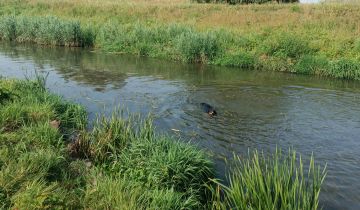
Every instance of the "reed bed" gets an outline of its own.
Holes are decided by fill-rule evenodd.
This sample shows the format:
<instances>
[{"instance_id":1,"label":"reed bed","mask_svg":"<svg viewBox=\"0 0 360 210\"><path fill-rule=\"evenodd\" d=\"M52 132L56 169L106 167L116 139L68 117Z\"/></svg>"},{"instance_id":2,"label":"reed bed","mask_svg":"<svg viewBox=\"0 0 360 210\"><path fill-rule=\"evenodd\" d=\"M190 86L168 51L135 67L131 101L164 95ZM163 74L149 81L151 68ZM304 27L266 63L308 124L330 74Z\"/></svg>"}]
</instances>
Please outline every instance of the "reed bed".
<instances>
[{"instance_id":1,"label":"reed bed","mask_svg":"<svg viewBox=\"0 0 360 210\"><path fill-rule=\"evenodd\" d=\"M11 41L22 42L30 42L38 44L47 45L67 46L76 47L92 46L95 39L95 35L90 29L81 27L80 22L78 21L61 20L53 16L39 17L10 16L9 16L5 16L0 18L0 39Z\"/></svg>"}]
</instances>

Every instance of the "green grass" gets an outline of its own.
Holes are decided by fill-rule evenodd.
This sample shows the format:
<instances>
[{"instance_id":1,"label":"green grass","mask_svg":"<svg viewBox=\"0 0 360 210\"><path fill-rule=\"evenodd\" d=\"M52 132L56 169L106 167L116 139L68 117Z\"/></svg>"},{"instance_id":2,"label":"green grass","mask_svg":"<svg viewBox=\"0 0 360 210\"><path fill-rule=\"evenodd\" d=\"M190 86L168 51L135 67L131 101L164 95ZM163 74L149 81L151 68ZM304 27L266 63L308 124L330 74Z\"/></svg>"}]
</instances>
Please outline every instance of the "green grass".
<instances>
[{"instance_id":1,"label":"green grass","mask_svg":"<svg viewBox=\"0 0 360 210\"><path fill-rule=\"evenodd\" d=\"M115 112L111 118L99 117L91 131L86 131L86 118L85 111L79 106L64 102L61 98L48 93L43 86L45 82L42 78L35 81L18 81L2 79L0 85L2 92L1 99L3 104L0 109L0 202L3 208L35 209L48 208L68 208L75 209L84 208L101 209L115 207L119 209L125 208L136 209L196 209L204 207L209 190L204 186L214 177L212 163L204 153L190 145L182 143L154 134L151 121L147 120L142 122L138 118L132 117L125 119L120 112ZM61 123L59 128L50 125L55 120Z\"/></svg>"},{"instance_id":2,"label":"green grass","mask_svg":"<svg viewBox=\"0 0 360 210\"><path fill-rule=\"evenodd\" d=\"M92 46L95 38L94 34L91 30L87 28L81 27L80 22L76 21L64 21L52 16L40 17L9 16L5 16L0 18L0 39L11 41L24 42L29 42L46 45L71 46Z\"/></svg>"},{"instance_id":3,"label":"green grass","mask_svg":"<svg viewBox=\"0 0 360 210\"><path fill-rule=\"evenodd\" d=\"M325 178L326 174L325 167L322 171L319 166L315 166L313 157L310 158L309 167L305 169L301 156L296 154L295 150L289 150L288 154L282 154L282 150L276 150L275 154L271 156L266 156L256 151L252 153L246 159L236 156L229 178L229 186L219 185L218 189L213 189L215 198L214 207L220 209L225 208L248 209L319 209L319 198L321 186ZM222 187L224 191L224 200L221 202L219 190Z\"/></svg>"},{"instance_id":4,"label":"green grass","mask_svg":"<svg viewBox=\"0 0 360 210\"><path fill-rule=\"evenodd\" d=\"M248 209L317 209L321 183L323 182L325 172L321 173L311 157L308 175L304 174L303 165L293 151L287 156L283 156L277 151L274 156L266 158L256 153L246 159L236 158L229 175L231 183L227 186L215 181L213 163L206 153L187 143L182 143L163 135L156 134L150 119L141 120L136 116L125 117L121 111L115 111L109 119L100 115L94 123L91 130L86 130L87 124L86 112L81 106L66 102L60 97L53 95L46 91L44 78L38 76L36 81L24 80L24 81L0 79L1 101L0 118L0 208L7 209L167 209L227 209L231 208Z\"/></svg>"}]
</instances>

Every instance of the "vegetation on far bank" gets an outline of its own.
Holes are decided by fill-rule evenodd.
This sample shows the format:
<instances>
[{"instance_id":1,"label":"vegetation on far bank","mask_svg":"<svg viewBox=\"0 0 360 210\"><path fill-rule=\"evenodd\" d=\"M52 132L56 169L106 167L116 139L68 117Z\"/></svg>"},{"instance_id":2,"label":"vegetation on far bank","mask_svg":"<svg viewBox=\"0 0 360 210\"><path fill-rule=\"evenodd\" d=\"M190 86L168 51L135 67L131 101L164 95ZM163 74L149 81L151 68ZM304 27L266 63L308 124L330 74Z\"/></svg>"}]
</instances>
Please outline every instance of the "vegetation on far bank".
<instances>
[{"instance_id":1,"label":"vegetation on far bank","mask_svg":"<svg viewBox=\"0 0 360 210\"><path fill-rule=\"evenodd\" d=\"M29 0L11 1L7 0L0 3L0 39L24 42L32 42L42 44L73 46L94 46L110 52L127 53L168 59L238 67L243 68L319 75L337 78L360 80L360 22L360 5L354 4L326 4L312 5L290 4L242 5L208 4L199 4L182 1L168 1L164 0L156 1L102 1L94 0L90 1L80 0L75 1L63 0L57 1Z\"/></svg>"},{"instance_id":2,"label":"vegetation on far bank","mask_svg":"<svg viewBox=\"0 0 360 210\"><path fill-rule=\"evenodd\" d=\"M266 209L270 208L281 209L317 209L321 184L326 174L311 159L309 168L304 173L301 158L292 150L287 156L278 151L271 157L256 153L243 160L236 156L229 178L228 187L215 179L213 164L207 153L187 143L182 143L168 137L155 134L150 121L132 117L122 118L121 112L115 112L110 118L100 117L94 123L91 130L87 130L87 121L86 112L81 106L66 102L62 98L49 93L45 90L45 80L39 77L36 81L0 80L0 209L55 209L60 208L81 209L226 209L238 207L244 209Z\"/></svg>"}]
</instances>

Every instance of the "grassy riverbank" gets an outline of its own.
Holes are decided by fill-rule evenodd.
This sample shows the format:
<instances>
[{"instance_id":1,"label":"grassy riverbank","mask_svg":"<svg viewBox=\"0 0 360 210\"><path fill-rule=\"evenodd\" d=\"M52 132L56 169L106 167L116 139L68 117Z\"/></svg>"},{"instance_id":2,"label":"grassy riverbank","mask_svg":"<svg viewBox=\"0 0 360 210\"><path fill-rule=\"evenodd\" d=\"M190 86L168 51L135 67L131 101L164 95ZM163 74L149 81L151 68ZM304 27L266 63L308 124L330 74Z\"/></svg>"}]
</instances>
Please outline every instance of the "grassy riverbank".
<instances>
[{"instance_id":1,"label":"grassy riverbank","mask_svg":"<svg viewBox=\"0 0 360 210\"><path fill-rule=\"evenodd\" d=\"M126 53L191 62L231 66L243 68L319 75L337 78L360 80L360 22L360 4L328 4L310 5L288 4L242 5L210 4L198 4L185 1L169 1L165 0L153 1L142 1L118 0L114 1L84 0L71 1L67 0L54 1L42 0L23 0L15 1L5 0L0 3L0 37L7 40L28 41L43 44L78 46L93 45L106 51Z\"/></svg>"},{"instance_id":2,"label":"grassy riverbank","mask_svg":"<svg viewBox=\"0 0 360 210\"><path fill-rule=\"evenodd\" d=\"M226 186L214 180L214 171L212 162L206 153L189 144L181 143L168 137L156 135L149 120L141 121L135 117L122 118L121 112L116 112L109 118L100 117L94 124L92 129L88 131L86 112L81 106L66 102L60 97L48 93L45 88L45 80L38 77L37 81L21 81L1 79L0 84L0 209L54 209L58 208L81 209L226 209L237 206L252 209L267 208L288 209L317 209L321 184L325 174L311 160L308 172L303 173L303 163L298 161L299 156L293 151L283 156L279 150L272 158L255 153L247 158L236 157L230 173L230 185Z\"/></svg>"}]
</instances>

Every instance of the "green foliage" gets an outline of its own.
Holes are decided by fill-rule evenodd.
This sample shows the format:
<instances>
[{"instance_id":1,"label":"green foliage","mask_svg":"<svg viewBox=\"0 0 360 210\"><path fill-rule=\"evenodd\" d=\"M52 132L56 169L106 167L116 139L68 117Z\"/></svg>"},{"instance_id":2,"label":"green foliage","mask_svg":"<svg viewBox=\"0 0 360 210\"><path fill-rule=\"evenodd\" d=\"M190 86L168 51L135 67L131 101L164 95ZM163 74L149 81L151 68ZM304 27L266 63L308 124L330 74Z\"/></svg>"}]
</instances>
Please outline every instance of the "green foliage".
<instances>
[{"instance_id":1,"label":"green foliage","mask_svg":"<svg viewBox=\"0 0 360 210\"><path fill-rule=\"evenodd\" d=\"M81 27L79 21L63 20L53 17L2 16L0 20L0 39L22 42L34 42L40 44L70 46L90 46L95 45L107 51L134 54L142 56L158 57L184 61L191 63L195 62L200 63L239 67L245 69L261 69L266 70L321 75L339 78L354 79L359 79L358 72L360 45L358 39L346 39L333 44L330 52L319 52L324 44L319 44L317 39L309 37L305 38L302 34L285 31L275 31L268 29L240 36L234 32L222 29L212 30L204 32L196 30L192 27L177 24L155 25L140 23L124 24L112 19L102 26L91 26ZM13 100L7 97L6 89L0 89L0 103L4 100ZM293 11L298 12L299 5L288 7ZM339 60L339 56L347 58ZM73 124L78 122L68 122Z\"/></svg>"},{"instance_id":2,"label":"green foliage","mask_svg":"<svg viewBox=\"0 0 360 210\"><path fill-rule=\"evenodd\" d=\"M291 11L294 12L301 12L302 11L300 6L298 5L294 5L291 7Z\"/></svg>"},{"instance_id":3,"label":"green foliage","mask_svg":"<svg viewBox=\"0 0 360 210\"><path fill-rule=\"evenodd\" d=\"M235 164L232 169L232 173L229 177L229 187L224 186L225 200L220 202L220 206L235 207L238 209L304 209L310 210L318 208L320 189L326 175L325 168L322 170L315 165L313 157L311 157L308 169L304 171L304 165L301 156L296 155L295 151L289 150L288 155L283 155L279 149L273 156L268 157L263 154L260 154L256 151L246 159L235 157Z\"/></svg>"},{"instance_id":4,"label":"green foliage","mask_svg":"<svg viewBox=\"0 0 360 210\"><path fill-rule=\"evenodd\" d=\"M280 34L275 34L262 43L262 52L266 53L267 55L279 57L284 58L288 58L297 59L304 55L312 53L316 51L310 47L307 41L295 35L286 33L282 33Z\"/></svg>"},{"instance_id":5,"label":"green foliage","mask_svg":"<svg viewBox=\"0 0 360 210\"><path fill-rule=\"evenodd\" d=\"M13 16L4 16L6 17L2 17L0 23L0 39L4 39L7 40L12 41L16 39L16 33L17 35L16 28L16 24L15 17Z\"/></svg>"},{"instance_id":6,"label":"green foliage","mask_svg":"<svg viewBox=\"0 0 360 210\"><path fill-rule=\"evenodd\" d=\"M57 112L54 107L69 107L63 111L69 115L78 118L78 122L85 119L81 118L85 110L72 108L77 106L62 102L60 98L50 94L45 91L44 82L43 78L38 77L36 81L26 81L0 80L0 89L6 89L8 94L14 99L6 100L0 108L0 198L1 208L35 209L69 207L67 208L77 207L72 203L74 200L73 195L76 187L63 188L62 184L67 183L66 179L68 171L68 160L65 152L63 139L59 129L54 128L50 125L50 121L57 119L64 119L63 112ZM80 125L73 125L73 128L80 128L86 122L82 121Z\"/></svg>"},{"instance_id":7,"label":"green foliage","mask_svg":"<svg viewBox=\"0 0 360 210\"><path fill-rule=\"evenodd\" d=\"M225 55L222 57L218 58L215 62L215 64L220 65L229 66L238 67L246 69L252 69L256 68L257 63L256 57L246 52L240 51L233 54L229 54Z\"/></svg>"},{"instance_id":8,"label":"green foliage","mask_svg":"<svg viewBox=\"0 0 360 210\"><path fill-rule=\"evenodd\" d=\"M136 189L130 185L131 190L135 190L134 194L135 198L131 197L123 198L121 194L103 198L105 202L98 207L102 208L112 202L114 206L119 204L114 200L129 199L134 199L143 206L162 206L167 209L171 206L177 209L184 205L186 206L199 207L206 197L207 191L205 185L213 175L212 163L207 158L203 152L197 150L190 145L177 142L154 134L151 121L147 120L140 124L133 116L124 121L121 112L114 112L112 117L108 119L100 117L95 124L93 129L90 133L81 135L73 145L76 145L76 150L77 156L87 158L99 168L103 169L108 176L122 177L127 179L124 184L120 180L106 179L105 185L109 181L120 187L129 187L127 183L134 183L141 189L147 189L146 193L142 192L140 198L136 193ZM89 202L92 203L93 197L105 196L101 194L91 194ZM113 190L108 188L107 192L114 194L109 191ZM132 127L139 124L138 128Z\"/></svg>"},{"instance_id":9,"label":"green foliage","mask_svg":"<svg viewBox=\"0 0 360 210\"><path fill-rule=\"evenodd\" d=\"M0 89L0 104L4 103L6 101L11 100L12 96L10 92L6 89L2 87Z\"/></svg>"},{"instance_id":10,"label":"green foliage","mask_svg":"<svg viewBox=\"0 0 360 210\"><path fill-rule=\"evenodd\" d=\"M309 55L303 55L305 56L301 57L295 66L294 69L296 73L309 74L323 74L323 72L326 72L330 66L328 60L324 57Z\"/></svg>"},{"instance_id":11,"label":"green foliage","mask_svg":"<svg viewBox=\"0 0 360 210\"><path fill-rule=\"evenodd\" d=\"M360 38L359 38L355 40L354 44L354 48L357 53L360 53Z\"/></svg>"},{"instance_id":12,"label":"green foliage","mask_svg":"<svg viewBox=\"0 0 360 210\"><path fill-rule=\"evenodd\" d=\"M138 202L139 198L143 192L140 188L131 187L127 180L116 178L114 178L93 172L93 173L97 175L93 175L93 180L91 184L87 185L83 202L84 209L125 209L134 210L139 208Z\"/></svg>"},{"instance_id":13,"label":"green foliage","mask_svg":"<svg viewBox=\"0 0 360 210\"><path fill-rule=\"evenodd\" d=\"M154 57L160 56L170 56L175 59L180 59L187 62L200 62L205 63L212 60L219 52L220 46L214 33L203 33L197 32L190 28L177 25L173 25L156 27L147 27L143 25L137 24L134 26L122 25L115 22L109 22L101 29L97 40L100 46L104 47L106 50L136 54L141 55L146 55Z\"/></svg>"},{"instance_id":14,"label":"green foliage","mask_svg":"<svg viewBox=\"0 0 360 210\"><path fill-rule=\"evenodd\" d=\"M95 35L90 29L84 28L86 29L81 28L79 21L69 21L61 20L55 17L50 16L46 17L36 17L14 16L2 16L0 19L0 39L21 42L32 42L40 44L49 45L72 46L92 46L95 40Z\"/></svg>"},{"instance_id":15,"label":"green foliage","mask_svg":"<svg viewBox=\"0 0 360 210\"><path fill-rule=\"evenodd\" d=\"M341 60L333 61L331 62L330 66L329 71L325 73L326 75L331 76L336 78L347 79L351 79L360 80L360 63L349 59L339 59Z\"/></svg>"},{"instance_id":16,"label":"green foliage","mask_svg":"<svg viewBox=\"0 0 360 210\"><path fill-rule=\"evenodd\" d=\"M93 183L87 186L83 203L84 208L99 209L152 209L194 209L199 206L196 198L190 197L184 200L184 193L177 192L172 189L150 189L141 187L141 184L137 183L130 179L115 177L100 174L95 171L93 176L92 174Z\"/></svg>"},{"instance_id":17,"label":"green foliage","mask_svg":"<svg viewBox=\"0 0 360 210\"><path fill-rule=\"evenodd\" d=\"M212 60L216 57L219 52L220 47L215 35L209 32L204 34L191 31L190 32L181 34L176 41L177 50L179 51L181 59L187 62L200 62L205 63Z\"/></svg>"},{"instance_id":18,"label":"green foliage","mask_svg":"<svg viewBox=\"0 0 360 210\"><path fill-rule=\"evenodd\" d=\"M133 177L138 182L144 183L147 188L163 188L168 189L172 188L178 192L196 193L198 190L203 196L205 193L204 183L208 182L208 178L213 177L212 166L211 162L206 157L204 154L196 150L189 145L173 142L166 138L152 138L150 139L140 139L133 143L131 145L120 157L120 161L113 166L118 170L126 177Z\"/></svg>"}]
</instances>

